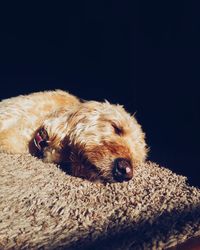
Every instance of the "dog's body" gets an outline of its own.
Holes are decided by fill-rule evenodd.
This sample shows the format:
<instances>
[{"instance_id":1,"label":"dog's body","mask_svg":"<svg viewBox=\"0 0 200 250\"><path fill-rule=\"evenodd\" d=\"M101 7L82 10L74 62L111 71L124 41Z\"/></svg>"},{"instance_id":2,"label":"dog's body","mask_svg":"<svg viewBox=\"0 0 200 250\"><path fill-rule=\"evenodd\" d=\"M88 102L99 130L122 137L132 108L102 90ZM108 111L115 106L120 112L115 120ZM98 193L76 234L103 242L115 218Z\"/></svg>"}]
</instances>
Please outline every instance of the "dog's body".
<instances>
[{"instance_id":1,"label":"dog's body","mask_svg":"<svg viewBox=\"0 0 200 250\"><path fill-rule=\"evenodd\" d=\"M100 179L106 181L121 181L128 180L132 178L135 166L145 160L147 150L144 138L144 134L134 117L129 115L120 105L112 105L107 102L103 103L92 101L82 102L74 96L60 90L55 91L50 91L34 93L26 96L20 96L4 100L0 104L0 150L9 153L30 153L43 159L44 161L57 163L65 166L69 166L73 175L79 176L93 180Z\"/></svg>"}]
</instances>

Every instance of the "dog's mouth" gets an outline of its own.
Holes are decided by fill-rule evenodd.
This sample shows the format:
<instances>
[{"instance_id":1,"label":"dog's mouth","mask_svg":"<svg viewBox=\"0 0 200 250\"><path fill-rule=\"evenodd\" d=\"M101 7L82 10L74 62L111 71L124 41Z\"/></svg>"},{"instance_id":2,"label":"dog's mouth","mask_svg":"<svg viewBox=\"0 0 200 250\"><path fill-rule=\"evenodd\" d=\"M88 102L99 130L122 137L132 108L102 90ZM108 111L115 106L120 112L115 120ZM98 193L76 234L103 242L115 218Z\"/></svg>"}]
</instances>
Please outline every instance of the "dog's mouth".
<instances>
[{"instance_id":1,"label":"dog's mouth","mask_svg":"<svg viewBox=\"0 0 200 250\"><path fill-rule=\"evenodd\" d=\"M42 152L44 148L48 146L49 141L49 137L47 131L43 128L42 128L38 130L33 140L34 144L39 151Z\"/></svg>"}]
</instances>

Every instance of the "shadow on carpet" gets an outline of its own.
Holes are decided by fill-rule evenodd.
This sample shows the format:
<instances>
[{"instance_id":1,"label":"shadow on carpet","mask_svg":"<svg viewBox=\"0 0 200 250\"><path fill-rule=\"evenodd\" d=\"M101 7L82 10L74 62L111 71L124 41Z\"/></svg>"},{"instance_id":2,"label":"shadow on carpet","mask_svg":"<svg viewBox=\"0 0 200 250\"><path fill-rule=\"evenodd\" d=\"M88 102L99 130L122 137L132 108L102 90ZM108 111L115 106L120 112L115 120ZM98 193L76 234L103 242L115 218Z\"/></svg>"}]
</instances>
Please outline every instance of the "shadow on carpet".
<instances>
[{"instance_id":1,"label":"shadow on carpet","mask_svg":"<svg viewBox=\"0 0 200 250\"><path fill-rule=\"evenodd\" d=\"M60 168L53 164L47 164L29 155L9 155L0 153L0 249L73 249L164 249L183 242L192 237L200 235L200 190L187 184L185 177L176 174L151 162L146 163L138 167L134 180L126 183L102 184L96 184L66 175Z\"/></svg>"}]
</instances>

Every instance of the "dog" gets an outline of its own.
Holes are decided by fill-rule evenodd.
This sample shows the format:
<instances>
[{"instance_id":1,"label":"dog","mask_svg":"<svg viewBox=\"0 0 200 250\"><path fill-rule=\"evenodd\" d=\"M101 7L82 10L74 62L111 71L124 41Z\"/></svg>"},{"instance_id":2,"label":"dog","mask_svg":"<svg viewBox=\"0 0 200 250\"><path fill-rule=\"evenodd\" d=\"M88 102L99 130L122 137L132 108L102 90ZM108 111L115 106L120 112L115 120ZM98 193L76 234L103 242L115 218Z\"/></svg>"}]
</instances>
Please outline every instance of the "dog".
<instances>
[{"instance_id":1,"label":"dog","mask_svg":"<svg viewBox=\"0 0 200 250\"><path fill-rule=\"evenodd\" d=\"M133 115L126 112L123 106L111 104L107 101L103 102L91 101L84 101L62 90L38 92L27 95L23 95L3 100L0 103L0 152L23 154L29 153L37 157L42 158L44 162L49 162L58 164L66 170L71 175L87 179L91 181L112 182L118 182L129 181L134 175L134 171L137 166L146 160L148 149L145 140L145 134Z\"/></svg>"}]
</instances>

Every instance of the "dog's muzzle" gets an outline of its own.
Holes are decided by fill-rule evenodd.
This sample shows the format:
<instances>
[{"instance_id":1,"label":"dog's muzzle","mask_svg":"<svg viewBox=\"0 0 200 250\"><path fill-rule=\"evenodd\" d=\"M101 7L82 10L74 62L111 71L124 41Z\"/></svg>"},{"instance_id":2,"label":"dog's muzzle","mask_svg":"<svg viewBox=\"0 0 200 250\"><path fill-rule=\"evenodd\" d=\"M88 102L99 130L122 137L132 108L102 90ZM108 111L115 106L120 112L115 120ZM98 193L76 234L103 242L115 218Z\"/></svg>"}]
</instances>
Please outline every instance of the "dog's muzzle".
<instances>
[{"instance_id":1,"label":"dog's muzzle","mask_svg":"<svg viewBox=\"0 0 200 250\"><path fill-rule=\"evenodd\" d=\"M133 176L133 169L131 164L129 160L124 158L116 158L114 162L113 175L115 180L121 182L125 181L129 181Z\"/></svg>"}]
</instances>

